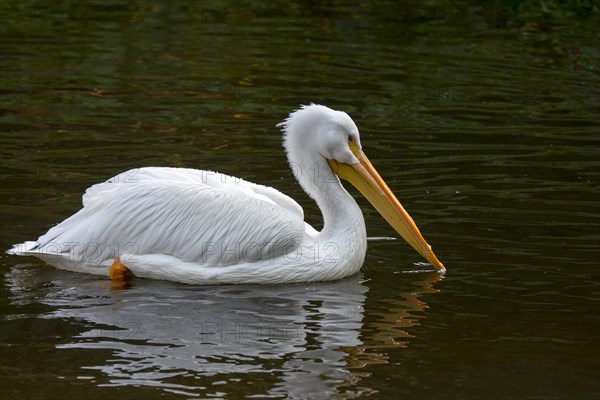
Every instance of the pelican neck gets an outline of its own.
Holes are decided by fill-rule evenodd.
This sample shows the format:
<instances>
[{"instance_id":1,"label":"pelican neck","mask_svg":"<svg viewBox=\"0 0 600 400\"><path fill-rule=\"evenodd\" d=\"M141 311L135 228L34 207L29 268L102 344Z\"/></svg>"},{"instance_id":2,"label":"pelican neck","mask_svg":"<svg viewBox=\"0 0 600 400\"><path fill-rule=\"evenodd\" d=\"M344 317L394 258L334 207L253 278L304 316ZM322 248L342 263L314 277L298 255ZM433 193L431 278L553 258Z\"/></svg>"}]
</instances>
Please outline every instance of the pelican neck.
<instances>
[{"instance_id":1,"label":"pelican neck","mask_svg":"<svg viewBox=\"0 0 600 400\"><path fill-rule=\"evenodd\" d=\"M360 208L354 199L342 185L339 178L334 174L326 160L322 158L314 160L308 168L304 168L301 170L310 172L299 177L298 181L303 188L316 202L322 214L323 220L323 228L319 235L325 237L329 237L353 235L357 234L366 237L366 230L363 217Z\"/></svg>"}]
</instances>

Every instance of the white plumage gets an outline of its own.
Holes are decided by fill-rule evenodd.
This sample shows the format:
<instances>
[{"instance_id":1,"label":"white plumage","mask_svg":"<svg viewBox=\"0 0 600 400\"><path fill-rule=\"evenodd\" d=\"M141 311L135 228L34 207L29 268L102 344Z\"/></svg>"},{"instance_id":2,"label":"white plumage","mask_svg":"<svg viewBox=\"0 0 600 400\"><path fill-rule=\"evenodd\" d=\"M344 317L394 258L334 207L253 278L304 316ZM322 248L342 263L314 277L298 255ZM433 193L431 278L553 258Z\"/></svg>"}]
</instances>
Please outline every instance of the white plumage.
<instances>
[{"instance_id":1,"label":"white plumage","mask_svg":"<svg viewBox=\"0 0 600 400\"><path fill-rule=\"evenodd\" d=\"M7 252L18 255L33 255L57 267L70 270L105 275L117 257L135 276L176 281L193 284L238 283L276 283L338 279L356 273L362 265L366 250L366 231L361 210L333 173L337 164L359 165L360 141L357 127L347 114L317 105L301 107L280 125L285 134L284 145L294 174L305 191L319 204L324 218L324 228L320 233L304 222L302 209L294 200L274 189L215 172L189 169L148 167L125 172L89 188L83 196L83 209L50 230L35 242L27 242L16 245Z\"/></svg>"}]
</instances>

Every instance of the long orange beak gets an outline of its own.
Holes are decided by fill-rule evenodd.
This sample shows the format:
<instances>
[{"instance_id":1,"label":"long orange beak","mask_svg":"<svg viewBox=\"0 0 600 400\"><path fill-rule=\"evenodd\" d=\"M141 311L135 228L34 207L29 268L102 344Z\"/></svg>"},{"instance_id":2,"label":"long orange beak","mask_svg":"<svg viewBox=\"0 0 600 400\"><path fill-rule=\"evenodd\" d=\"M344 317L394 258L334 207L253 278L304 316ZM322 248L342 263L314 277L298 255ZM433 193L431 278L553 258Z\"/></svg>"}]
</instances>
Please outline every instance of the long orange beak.
<instances>
[{"instance_id":1,"label":"long orange beak","mask_svg":"<svg viewBox=\"0 0 600 400\"><path fill-rule=\"evenodd\" d=\"M398 233L407 242L440 272L445 273L445 267L437 258L433 252L430 245L426 242L413 220L377 172L362 150L353 143L349 143L350 149L359 160L359 164L351 164L341 163L334 160L327 160L330 166L336 175L354 185L369 201L386 220Z\"/></svg>"}]
</instances>

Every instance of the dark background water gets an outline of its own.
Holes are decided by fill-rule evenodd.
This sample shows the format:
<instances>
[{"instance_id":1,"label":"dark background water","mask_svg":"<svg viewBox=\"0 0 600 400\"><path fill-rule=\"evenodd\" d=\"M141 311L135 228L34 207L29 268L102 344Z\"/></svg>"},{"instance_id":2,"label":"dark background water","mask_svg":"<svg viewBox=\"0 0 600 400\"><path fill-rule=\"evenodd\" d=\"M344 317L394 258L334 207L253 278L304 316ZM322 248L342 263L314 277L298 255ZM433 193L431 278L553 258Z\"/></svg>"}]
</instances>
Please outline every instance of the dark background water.
<instances>
[{"instance_id":1,"label":"dark background water","mask_svg":"<svg viewBox=\"0 0 600 400\"><path fill-rule=\"evenodd\" d=\"M401 242L372 242L361 274L338 282L296 285L195 287L136 279L128 290L112 290L105 279L51 269L35 259L0 256L0 393L3 398L134 398L163 396L176 398L239 397L341 398L592 399L600 394L599 318L600 168L600 39L599 3L590 1L439 1L328 1L80 2L4 1L0 2L1 249L38 236L79 209L84 189L128 168L152 165L214 169L274 187L300 201L310 223L320 226L320 212L290 177L275 124L300 104L316 102L347 111L359 126L365 151L421 228L448 269L446 277L420 272L419 255ZM385 222L359 195L370 237L394 235Z\"/></svg>"}]
</instances>

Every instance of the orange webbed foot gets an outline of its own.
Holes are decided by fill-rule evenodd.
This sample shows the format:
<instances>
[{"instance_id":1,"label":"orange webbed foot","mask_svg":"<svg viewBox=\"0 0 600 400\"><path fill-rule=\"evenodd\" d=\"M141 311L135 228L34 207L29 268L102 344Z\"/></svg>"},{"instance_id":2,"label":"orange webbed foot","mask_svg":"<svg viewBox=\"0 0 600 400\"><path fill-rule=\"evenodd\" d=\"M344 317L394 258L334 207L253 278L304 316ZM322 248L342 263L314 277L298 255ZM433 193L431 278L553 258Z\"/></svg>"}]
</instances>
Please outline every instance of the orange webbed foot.
<instances>
[{"instance_id":1,"label":"orange webbed foot","mask_svg":"<svg viewBox=\"0 0 600 400\"><path fill-rule=\"evenodd\" d=\"M126 277L126 273L130 271L129 270L121 261L119 257L117 257L111 266L109 272L109 277L111 281L125 281Z\"/></svg>"}]
</instances>

